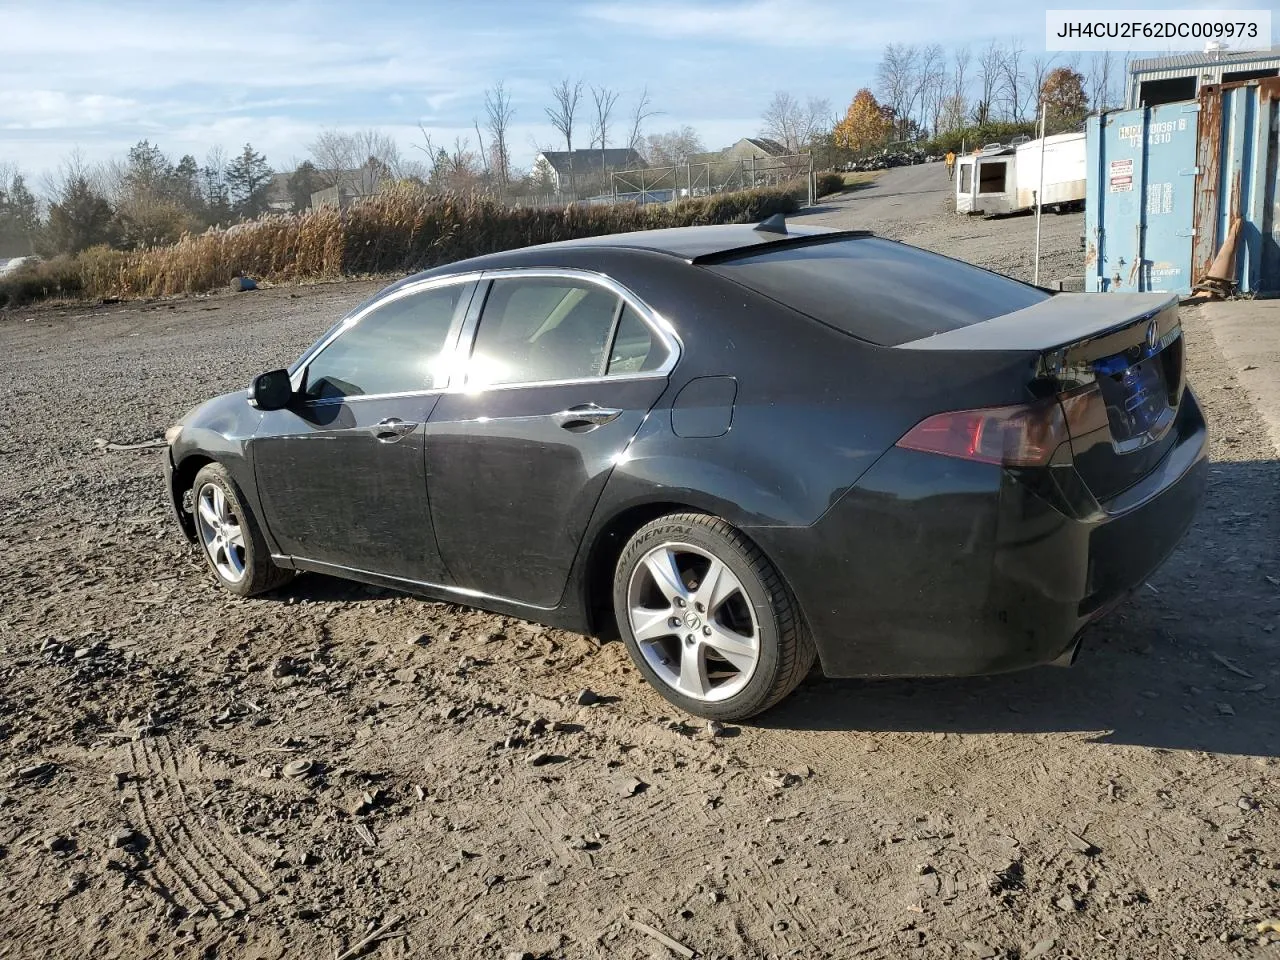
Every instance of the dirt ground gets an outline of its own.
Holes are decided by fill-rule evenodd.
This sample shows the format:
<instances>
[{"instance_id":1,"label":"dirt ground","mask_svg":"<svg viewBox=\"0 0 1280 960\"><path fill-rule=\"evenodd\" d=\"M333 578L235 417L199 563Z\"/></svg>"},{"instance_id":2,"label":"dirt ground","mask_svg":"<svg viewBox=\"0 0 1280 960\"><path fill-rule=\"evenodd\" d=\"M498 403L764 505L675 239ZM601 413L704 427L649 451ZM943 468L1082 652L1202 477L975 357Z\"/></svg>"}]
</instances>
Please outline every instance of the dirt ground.
<instances>
[{"instance_id":1,"label":"dirt ground","mask_svg":"<svg viewBox=\"0 0 1280 960\"><path fill-rule=\"evenodd\" d=\"M1258 934L1256 924L1280 916L1280 556L1280 486L1276 451L1197 311L1184 311L1190 378L1213 422L1213 468L1206 506L1179 552L1131 600L1090 632L1076 667L970 680L832 681L813 675L787 702L752 723L712 733L666 705L631 668L622 645L312 575L248 602L220 592L166 515L158 450L114 451L98 443L147 441L194 404L286 362L377 283L349 283L157 303L45 309L0 316L0 924L0 958L211 957L375 957L721 958L1135 958L1275 956L1280 935ZM928 192L899 219L879 213L885 233L944 248L967 236L975 260L1022 272L1028 221L958 221ZM1054 218L1052 257L1071 266L1079 216ZM861 192L815 216L847 222L865 217Z\"/></svg>"}]
</instances>

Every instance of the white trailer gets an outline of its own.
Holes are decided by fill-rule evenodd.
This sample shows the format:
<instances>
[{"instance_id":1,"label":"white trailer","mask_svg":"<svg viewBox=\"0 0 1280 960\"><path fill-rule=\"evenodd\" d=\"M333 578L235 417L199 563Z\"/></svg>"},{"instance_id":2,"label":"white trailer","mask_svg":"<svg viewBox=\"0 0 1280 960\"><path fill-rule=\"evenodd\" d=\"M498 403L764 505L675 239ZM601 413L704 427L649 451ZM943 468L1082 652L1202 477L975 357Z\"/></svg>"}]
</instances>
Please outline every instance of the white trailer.
<instances>
[{"instance_id":1,"label":"white trailer","mask_svg":"<svg viewBox=\"0 0 1280 960\"><path fill-rule=\"evenodd\" d=\"M1016 160L1015 147L998 144L991 144L971 154L958 157L955 171L956 195L956 209L959 213L990 215L1011 212L1016 180Z\"/></svg>"},{"instance_id":2,"label":"white trailer","mask_svg":"<svg viewBox=\"0 0 1280 960\"><path fill-rule=\"evenodd\" d=\"M1043 208L1061 211L1084 203L1086 192L1086 141L1084 132L1071 132L1030 141L1017 147L1017 172L1015 210L1034 209L1041 178L1041 153L1043 149L1043 195L1040 202Z\"/></svg>"},{"instance_id":3,"label":"white trailer","mask_svg":"<svg viewBox=\"0 0 1280 960\"><path fill-rule=\"evenodd\" d=\"M1081 132L1061 134L1008 147L992 145L974 154L957 158L956 181L956 212L989 216L1007 214L1034 209L1041 176L1041 150L1044 154L1044 207L1061 210L1084 202L1086 173L1085 135Z\"/></svg>"}]
</instances>

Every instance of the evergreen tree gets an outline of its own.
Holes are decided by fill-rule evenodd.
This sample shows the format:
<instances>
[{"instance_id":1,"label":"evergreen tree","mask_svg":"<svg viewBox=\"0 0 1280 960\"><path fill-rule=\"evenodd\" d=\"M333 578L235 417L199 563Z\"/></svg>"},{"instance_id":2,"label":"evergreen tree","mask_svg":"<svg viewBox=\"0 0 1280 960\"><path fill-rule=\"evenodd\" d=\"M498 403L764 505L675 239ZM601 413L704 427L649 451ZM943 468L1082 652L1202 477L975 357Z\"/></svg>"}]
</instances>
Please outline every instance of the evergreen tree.
<instances>
[{"instance_id":1,"label":"evergreen tree","mask_svg":"<svg viewBox=\"0 0 1280 960\"><path fill-rule=\"evenodd\" d=\"M172 170L170 177L170 191L175 202L192 213L201 216L204 212L204 205L199 183L200 171L194 157L188 154L183 156L179 162Z\"/></svg>"},{"instance_id":2,"label":"evergreen tree","mask_svg":"<svg viewBox=\"0 0 1280 960\"><path fill-rule=\"evenodd\" d=\"M293 210L299 212L306 210L309 206L312 194L324 188L324 181L316 167L309 159L301 163L290 177L288 181L288 193L293 205Z\"/></svg>"},{"instance_id":3,"label":"evergreen tree","mask_svg":"<svg viewBox=\"0 0 1280 960\"><path fill-rule=\"evenodd\" d=\"M52 253L77 253L95 245L112 243L116 238L116 227L113 212L105 197L96 192L85 175L81 173L67 178L59 190L57 199L51 204L46 234L46 247Z\"/></svg>"},{"instance_id":4,"label":"evergreen tree","mask_svg":"<svg viewBox=\"0 0 1280 960\"><path fill-rule=\"evenodd\" d=\"M264 156L256 152L247 142L241 153L226 167L225 178L232 211L243 219L255 217L267 210L267 192L273 173Z\"/></svg>"},{"instance_id":5,"label":"evergreen tree","mask_svg":"<svg viewBox=\"0 0 1280 960\"><path fill-rule=\"evenodd\" d=\"M0 179L0 256L24 256L32 253L34 237L39 226L39 210L37 200L27 187L21 173L14 171L7 181Z\"/></svg>"},{"instance_id":6,"label":"evergreen tree","mask_svg":"<svg viewBox=\"0 0 1280 960\"><path fill-rule=\"evenodd\" d=\"M136 198L144 195L149 199L160 199L167 190L173 169L164 153L157 146L153 145L147 140L142 140L129 150L123 178L123 186Z\"/></svg>"}]
</instances>

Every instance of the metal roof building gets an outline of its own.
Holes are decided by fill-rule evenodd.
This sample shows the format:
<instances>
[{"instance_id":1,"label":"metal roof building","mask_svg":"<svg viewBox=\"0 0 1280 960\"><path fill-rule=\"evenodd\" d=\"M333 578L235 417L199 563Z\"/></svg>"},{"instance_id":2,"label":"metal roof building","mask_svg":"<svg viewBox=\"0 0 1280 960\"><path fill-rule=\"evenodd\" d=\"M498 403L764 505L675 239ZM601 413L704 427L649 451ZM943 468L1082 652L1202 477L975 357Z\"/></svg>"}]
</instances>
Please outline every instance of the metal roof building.
<instances>
[{"instance_id":1,"label":"metal roof building","mask_svg":"<svg viewBox=\"0 0 1280 960\"><path fill-rule=\"evenodd\" d=\"M1276 77L1280 74L1280 50L1274 49L1266 51L1242 51L1210 50L1203 53L1183 54L1131 61L1126 84L1126 107L1130 109L1194 99L1203 85Z\"/></svg>"}]
</instances>

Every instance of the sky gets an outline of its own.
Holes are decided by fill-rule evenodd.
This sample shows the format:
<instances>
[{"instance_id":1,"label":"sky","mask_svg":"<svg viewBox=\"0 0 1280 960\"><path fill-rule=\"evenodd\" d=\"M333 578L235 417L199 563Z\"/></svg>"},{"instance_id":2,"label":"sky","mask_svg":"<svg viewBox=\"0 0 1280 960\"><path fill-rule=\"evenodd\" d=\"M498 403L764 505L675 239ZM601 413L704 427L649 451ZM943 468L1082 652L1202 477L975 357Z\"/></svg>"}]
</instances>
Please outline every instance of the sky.
<instances>
[{"instance_id":1,"label":"sky","mask_svg":"<svg viewBox=\"0 0 1280 960\"><path fill-rule=\"evenodd\" d=\"M146 137L175 159L188 152L201 161L215 144L232 154L250 141L277 170L292 169L320 129L380 128L395 137L405 155L422 142L421 123L438 143L469 135L474 146L473 118L483 118L484 90L504 80L516 110L509 141L515 165L525 166L558 136L545 117L551 84L566 76L620 91L614 140L624 138L625 117L646 85L658 114L647 123L648 133L691 124L711 150L760 132L760 115L776 90L826 98L841 112L857 88L872 85L880 52L890 42L981 46L992 38L1021 39L1030 55L1044 52L1044 9L1019 0L884 2L853 0L551 0L439 2L428 0L257 0L96 0L0 0L0 163L15 161L35 184L76 148L90 163L118 156ZM1162 8L1267 7L1256 2L1180 4L1164 0ZM574 145L586 146L586 122Z\"/></svg>"}]
</instances>

